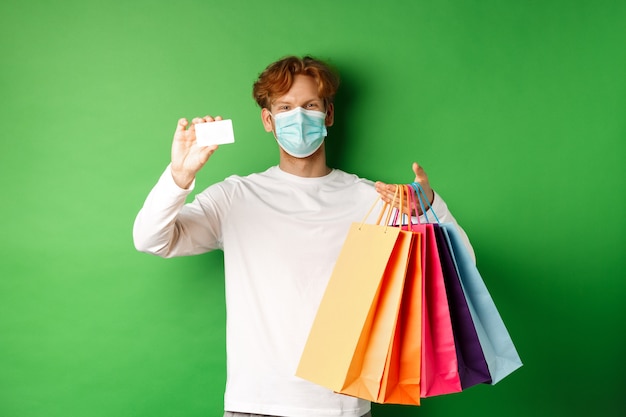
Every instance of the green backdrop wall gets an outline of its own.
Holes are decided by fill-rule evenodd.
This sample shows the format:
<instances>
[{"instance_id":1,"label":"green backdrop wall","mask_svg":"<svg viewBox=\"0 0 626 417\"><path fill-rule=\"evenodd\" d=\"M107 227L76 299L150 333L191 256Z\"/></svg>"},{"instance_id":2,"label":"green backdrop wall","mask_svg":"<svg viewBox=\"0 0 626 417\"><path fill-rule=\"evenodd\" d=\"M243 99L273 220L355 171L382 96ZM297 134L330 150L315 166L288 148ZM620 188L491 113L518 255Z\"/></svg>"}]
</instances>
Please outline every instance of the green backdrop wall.
<instances>
[{"instance_id":1,"label":"green backdrop wall","mask_svg":"<svg viewBox=\"0 0 626 417\"><path fill-rule=\"evenodd\" d=\"M177 119L215 113L233 119L237 143L222 147L198 178L199 189L232 174L247 174L277 163L276 145L260 124L259 112L251 98L251 82L268 63L287 54L312 54L329 61L342 72L343 86L337 99L336 122L328 137L332 165L372 179L398 183L412 180L410 162L419 161L472 239L480 268L526 365L495 387L479 386L461 394L427 399L421 407L375 406L375 416L625 416L625 248L626 1L424 1L420 0L279 2L243 1L57 1L4 0L0 5L0 160L1 218L0 263L0 417L61 416L221 416L225 369L222 253L163 261L134 251L131 235L132 220L169 159L170 142Z\"/></svg>"}]
</instances>

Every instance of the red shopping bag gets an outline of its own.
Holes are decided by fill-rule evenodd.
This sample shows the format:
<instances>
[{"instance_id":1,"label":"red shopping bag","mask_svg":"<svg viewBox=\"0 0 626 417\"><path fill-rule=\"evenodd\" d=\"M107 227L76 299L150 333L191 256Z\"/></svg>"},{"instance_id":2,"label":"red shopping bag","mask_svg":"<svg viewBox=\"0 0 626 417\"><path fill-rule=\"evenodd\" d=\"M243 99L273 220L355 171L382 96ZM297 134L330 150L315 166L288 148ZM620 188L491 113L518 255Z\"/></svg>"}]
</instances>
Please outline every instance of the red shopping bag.
<instances>
[{"instance_id":1,"label":"red shopping bag","mask_svg":"<svg viewBox=\"0 0 626 417\"><path fill-rule=\"evenodd\" d=\"M411 208L415 212L418 223L413 225L409 220L408 225L403 225L402 229L420 233L422 237L421 247L422 253L422 341L421 398L458 392L462 391L456 349L443 273L433 225L428 223L419 223L419 217L415 195L409 186L405 186L405 191Z\"/></svg>"}]
</instances>

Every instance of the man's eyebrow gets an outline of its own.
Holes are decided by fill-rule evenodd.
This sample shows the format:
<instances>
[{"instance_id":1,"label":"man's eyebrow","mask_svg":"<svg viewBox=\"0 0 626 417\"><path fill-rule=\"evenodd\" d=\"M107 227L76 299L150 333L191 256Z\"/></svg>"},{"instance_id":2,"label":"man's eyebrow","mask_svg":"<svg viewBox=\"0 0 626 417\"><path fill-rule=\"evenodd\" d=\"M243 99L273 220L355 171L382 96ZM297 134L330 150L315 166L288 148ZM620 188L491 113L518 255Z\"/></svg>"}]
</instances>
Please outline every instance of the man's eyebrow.
<instances>
[{"instance_id":1,"label":"man's eyebrow","mask_svg":"<svg viewBox=\"0 0 626 417\"><path fill-rule=\"evenodd\" d=\"M277 100L273 103L274 105L287 104L292 104L292 100L287 99L283 99L281 100Z\"/></svg>"},{"instance_id":2,"label":"man's eyebrow","mask_svg":"<svg viewBox=\"0 0 626 417\"><path fill-rule=\"evenodd\" d=\"M293 105L296 103L295 99L288 98L283 98L285 99L276 100L271 104L275 106L280 105ZM303 101L302 104L305 105L312 103L323 103L323 99L319 98L310 98L310 99Z\"/></svg>"}]
</instances>

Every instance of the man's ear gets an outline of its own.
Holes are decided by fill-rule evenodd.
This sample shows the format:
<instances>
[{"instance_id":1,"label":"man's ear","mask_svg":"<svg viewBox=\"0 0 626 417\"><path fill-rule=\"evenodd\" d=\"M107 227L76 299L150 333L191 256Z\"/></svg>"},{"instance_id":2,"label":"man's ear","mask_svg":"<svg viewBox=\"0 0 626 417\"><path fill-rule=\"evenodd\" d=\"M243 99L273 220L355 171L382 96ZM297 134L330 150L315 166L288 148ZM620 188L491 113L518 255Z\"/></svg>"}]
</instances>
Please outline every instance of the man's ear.
<instances>
[{"instance_id":1,"label":"man's ear","mask_svg":"<svg viewBox=\"0 0 626 417\"><path fill-rule=\"evenodd\" d=\"M273 127L273 118L270 112L267 108L263 108L261 112L261 117L264 128L266 132L271 132L274 130Z\"/></svg>"},{"instance_id":2,"label":"man's ear","mask_svg":"<svg viewBox=\"0 0 626 417\"><path fill-rule=\"evenodd\" d=\"M334 122L334 105L333 103L329 103L327 108L326 113L325 125L328 127L332 126Z\"/></svg>"}]
</instances>

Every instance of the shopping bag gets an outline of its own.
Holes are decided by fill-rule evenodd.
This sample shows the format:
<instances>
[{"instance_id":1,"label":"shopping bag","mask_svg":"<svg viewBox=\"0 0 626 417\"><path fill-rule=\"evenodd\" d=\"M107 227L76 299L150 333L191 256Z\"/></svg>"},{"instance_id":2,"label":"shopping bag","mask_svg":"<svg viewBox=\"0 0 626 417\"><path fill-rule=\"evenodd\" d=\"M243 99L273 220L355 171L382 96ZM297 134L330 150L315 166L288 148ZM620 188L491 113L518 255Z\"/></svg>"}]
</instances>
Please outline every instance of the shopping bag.
<instances>
[{"instance_id":1,"label":"shopping bag","mask_svg":"<svg viewBox=\"0 0 626 417\"><path fill-rule=\"evenodd\" d=\"M395 329L392 335L390 345L377 399L372 401L380 403L386 403L420 405L421 343L421 290L421 280L422 276L421 263L421 234L410 232L412 242L409 254L399 310L396 312ZM400 193L400 202L398 208L403 207L403 194ZM396 186L396 196L401 191L400 186ZM363 369L368 367L366 358L363 364ZM344 389L343 393L351 394L350 389ZM388 216L385 224L390 224ZM379 319L374 322L385 323ZM387 214L391 215L392 210Z\"/></svg>"},{"instance_id":2,"label":"shopping bag","mask_svg":"<svg viewBox=\"0 0 626 417\"><path fill-rule=\"evenodd\" d=\"M463 390L478 384L492 382L488 367L472 317L451 253L444 231L439 224L434 224L434 230L443 271L444 281L448 298L453 332L456 349L460 379Z\"/></svg>"},{"instance_id":3,"label":"shopping bag","mask_svg":"<svg viewBox=\"0 0 626 417\"><path fill-rule=\"evenodd\" d=\"M449 243L458 273L461 282L488 367L491 378L491 384L495 384L523 365L510 336L490 294L472 258L464 244L455 225L447 223L440 224Z\"/></svg>"},{"instance_id":4,"label":"shopping bag","mask_svg":"<svg viewBox=\"0 0 626 417\"><path fill-rule=\"evenodd\" d=\"M354 223L351 227L339 255L319 307L302 354L296 375L340 393L378 402L384 402L386 393L390 396L395 388L403 386L400 369L390 370L389 366L398 362L393 348L403 344L393 340L398 328L398 319L411 248L415 240L413 234L388 226L389 216L384 226L380 225L381 215L376 225Z\"/></svg>"},{"instance_id":5,"label":"shopping bag","mask_svg":"<svg viewBox=\"0 0 626 417\"><path fill-rule=\"evenodd\" d=\"M421 380L422 300L422 272L421 249L421 234L412 232L412 242L405 278L400 308L397 319L396 329L392 338L392 344L383 376L383 381L379 396L376 402L385 403L419 405L421 394L420 384Z\"/></svg>"},{"instance_id":6,"label":"shopping bag","mask_svg":"<svg viewBox=\"0 0 626 417\"><path fill-rule=\"evenodd\" d=\"M422 342L421 397L427 397L460 392L462 389L459 372L456 349L443 273L434 231L434 225L426 223L419 223L419 215L415 215L418 223L408 222L402 229L409 229L422 235L422 268L423 272L422 283ZM407 186L406 191L410 205L417 214L415 194Z\"/></svg>"}]
</instances>

